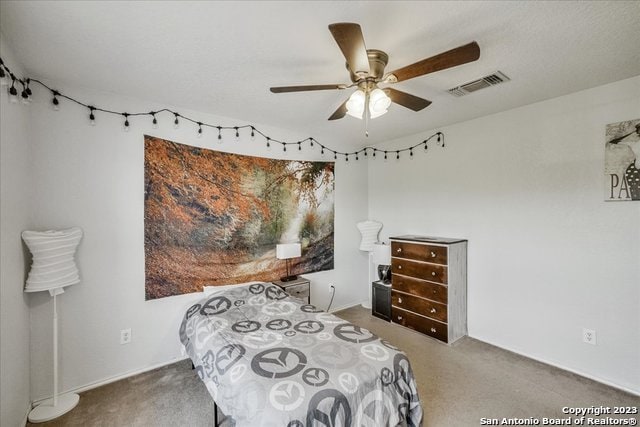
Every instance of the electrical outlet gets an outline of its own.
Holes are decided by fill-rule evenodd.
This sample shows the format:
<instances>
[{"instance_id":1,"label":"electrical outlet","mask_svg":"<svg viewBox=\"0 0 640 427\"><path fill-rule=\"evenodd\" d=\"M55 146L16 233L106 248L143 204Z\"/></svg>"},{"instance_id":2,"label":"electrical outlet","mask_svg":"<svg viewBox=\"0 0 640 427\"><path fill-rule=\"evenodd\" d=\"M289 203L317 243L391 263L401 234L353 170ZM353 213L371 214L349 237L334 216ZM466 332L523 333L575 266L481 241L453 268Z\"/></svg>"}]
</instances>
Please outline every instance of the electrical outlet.
<instances>
[{"instance_id":1,"label":"electrical outlet","mask_svg":"<svg viewBox=\"0 0 640 427\"><path fill-rule=\"evenodd\" d=\"M130 343L132 338L131 328L127 328L129 329L124 329L119 332L121 332L120 339L120 343L121 345Z\"/></svg>"},{"instance_id":2,"label":"electrical outlet","mask_svg":"<svg viewBox=\"0 0 640 427\"><path fill-rule=\"evenodd\" d=\"M597 344L597 340L596 331L591 329L583 328L583 342L588 344L595 345Z\"/></svg>"}]
</instances>

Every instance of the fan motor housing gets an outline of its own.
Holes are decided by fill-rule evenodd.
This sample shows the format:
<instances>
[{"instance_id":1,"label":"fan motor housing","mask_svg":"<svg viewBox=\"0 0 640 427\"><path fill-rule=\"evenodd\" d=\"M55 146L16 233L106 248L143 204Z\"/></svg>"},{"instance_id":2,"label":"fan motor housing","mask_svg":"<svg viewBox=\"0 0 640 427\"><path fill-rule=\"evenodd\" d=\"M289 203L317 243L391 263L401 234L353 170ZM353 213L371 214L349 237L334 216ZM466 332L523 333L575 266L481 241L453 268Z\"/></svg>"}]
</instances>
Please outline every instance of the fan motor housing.
<instances>
[{"instance_id":1,"label":"fan motor housing","mask_svg":"<svg viewBox=\"0 0 640 427\"><path fill-rule=\"evenodd\" d=\"M347 62L346 67L350 74L351 81L355 83L364 78L368 78L378 80L382 79L384 74L384 70L388 62L388 55L384 52L379 50L373 49L368 49L367 53L370 69L369 74L365 76L359 76L354 73L349 67Z\"/></svg>"}]
</instances>

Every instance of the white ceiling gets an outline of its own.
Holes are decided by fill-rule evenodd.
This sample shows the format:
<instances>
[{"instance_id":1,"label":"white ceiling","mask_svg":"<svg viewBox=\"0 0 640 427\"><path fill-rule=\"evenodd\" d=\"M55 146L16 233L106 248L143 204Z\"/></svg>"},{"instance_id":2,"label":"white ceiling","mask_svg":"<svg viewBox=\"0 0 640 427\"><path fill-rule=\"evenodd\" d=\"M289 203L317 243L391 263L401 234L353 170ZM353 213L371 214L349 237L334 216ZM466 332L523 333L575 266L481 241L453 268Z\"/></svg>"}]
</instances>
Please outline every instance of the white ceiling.
<instances>
[{"instance_id":1,"label":"white ceiling","mask_svg":"<svg viewBox=\"0 0 640 427\"><path fill-rule=\"evenodd\" d=\"M1 1L0 6L0 30L31 76L103 90L238 119L238 124L261 123L297 131L335 147L355 148L458 122L638 75L640 75L640 1L589 2L585 1L533 2L502 1L424 2L375 1L275 2L125 2ZM390 57L388 71L475 40L482 50L478 61L397 84L393 87L434 101L432 105L417 113L394 104L386 115L371 122L369 138L365 140L363 122L349 117L330 123L327 118L348 95L347 91L332 91L280 94L269 93L269 86L349 82L344 59L326 26L335 22L358 22L362 27L367 47L386 51ZM459 98L452 97L445 90L499 70L511 78L510 82Z\"/></svg>"}]
</instances>

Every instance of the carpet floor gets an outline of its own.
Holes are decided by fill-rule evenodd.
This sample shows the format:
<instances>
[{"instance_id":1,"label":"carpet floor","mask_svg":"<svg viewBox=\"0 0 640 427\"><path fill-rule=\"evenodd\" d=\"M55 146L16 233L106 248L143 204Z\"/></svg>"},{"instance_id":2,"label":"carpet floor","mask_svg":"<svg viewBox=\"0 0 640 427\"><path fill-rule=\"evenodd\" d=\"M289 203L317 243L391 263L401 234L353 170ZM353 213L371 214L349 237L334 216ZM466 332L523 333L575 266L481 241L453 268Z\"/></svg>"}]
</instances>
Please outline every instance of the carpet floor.
<instances>
[{"instance_id":1,"label":"carpet floor","mask_svg":"<svg viewBox=\"0 0 640 427\"><path fill-rule=\"evenodd\" d=\"M408 329L374 318L368 310L358 306L336 313L339 317L366 328L407 352L417 379L419 393L425 414L424 426L460 427L481 425L481 419L505 418L536 419L543 425L543 418L565 419L570 416L562 412L563 407L579 408L588 407L640 407L640 398L608 386L501 349L468 337L463 338L450 347ZM186 360L81 393L80 403L73 411L53 421L28 426L188 426L213 426L213 403L205 387L192 370L190 361ZM610 415L588 416L600 420ZM626 418L640 419L637 414Z\"/></svg>"}]
</instances>

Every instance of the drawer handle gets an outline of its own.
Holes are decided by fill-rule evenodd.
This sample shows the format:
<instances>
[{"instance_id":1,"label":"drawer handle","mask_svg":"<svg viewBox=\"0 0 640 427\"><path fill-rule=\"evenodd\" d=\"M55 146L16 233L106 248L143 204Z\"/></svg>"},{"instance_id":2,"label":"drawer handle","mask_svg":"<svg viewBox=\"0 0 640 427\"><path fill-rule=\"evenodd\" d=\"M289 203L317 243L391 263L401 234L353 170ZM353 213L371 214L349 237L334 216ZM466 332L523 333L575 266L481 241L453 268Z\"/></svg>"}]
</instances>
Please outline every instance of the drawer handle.
<instances>
[{"instance_id":1,"label":"drawer handle","mask_svg":"<svg viewBox=\"0 0 640 427\"><path fill-rule=\"evenodd\" d=\"M436 328L432 328L434 327L430 328L430 330L432 333L436 333L436 331L437 333Z\"/></svg>"},{"instance_id":2,"label":"drawer handle","mask_svg":"<svg viewBox=\"0 0 640 427\"><path fill-rule=\"evenodd\" d=\"M434 308L432 308L430 312L432 313L436 313L436 309Z\"/></svg>"},{"instance_id":3,"label":"drawer handle","mask_svg":"<svg viewBox=\"0 0 640 427\"><path fill-rule=\"evenodd\" d=\"M398 298L398 303L402 304L400 303L402 303L402 298Z\"/></svg>"},{"instance_id":4,"label":"drawer handle","mask_svg":"<svg viewBox=\"0 0 640 427\"><path fill-rule=\"evenodd\" d=\"M431 253L431 257L434 258L436 257L436 252L435 254L432 250Z\"/></svg>"},{"instance_id":5,"label":"drawer handle","mask_svg":"<svg viewBox=\"0 0 640 427\"><path fill-rule=\"evenodd\" d=\"M396 251L397 253L401 253L402 252L402 248L398 248Z\"/></svg>"},{"instance_id":6,"label":"drawer handle","mask_svg":"<svg viewBox=\"0 0 640 427\"><path fill-rule=\"evenodd\" d=\"M402 268L401 264L400 266L399 264L398 269L401 270Z\"/></svg>"},{"instance_id":7,"label":"drawer handle","mask_svg":"<svg viewBox=\"0 0 640 427\"><path fill-rule=\"evenodd\" d=\"M402 320L402 316L398 316L398 320Z\"/></svg>"},{"instance_id":8,"label":"drawer handle","mask_svg":"<svg viewBox=\"0 0 640 427\"><path fill-rule=\"evenodd\" d=\"M431 273L432 276L435 276L436 274L435 270L434 272L433 270Z\"/></svg>"},{"instance_id":9,"label":"drawer handle","mask_svg":"<svg viewBox=\"0 0 640 427\"><path fill-rule=\"evenodd\" d=\"M435 290L433 290L433 294L437 294L437 291Z\"/></svg>"}]
</instances>

